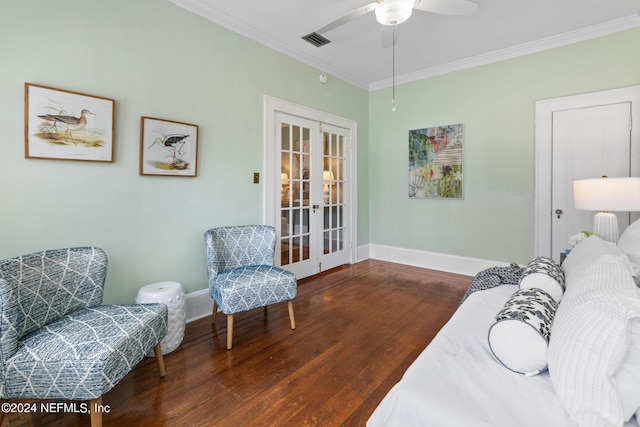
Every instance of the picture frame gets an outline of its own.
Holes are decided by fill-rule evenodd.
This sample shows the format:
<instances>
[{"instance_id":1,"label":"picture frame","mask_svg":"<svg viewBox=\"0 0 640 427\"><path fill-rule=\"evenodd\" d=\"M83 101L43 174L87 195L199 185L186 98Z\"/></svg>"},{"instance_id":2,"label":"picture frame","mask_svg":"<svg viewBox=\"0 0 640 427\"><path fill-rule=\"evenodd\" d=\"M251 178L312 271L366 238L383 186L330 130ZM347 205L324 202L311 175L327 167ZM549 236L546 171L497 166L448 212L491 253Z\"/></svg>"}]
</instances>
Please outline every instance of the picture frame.
<instances>
[{"instance_id":1,"label":"picture frame","mask_svg":"<svg viewBox=\"0 0 640 427\"><path fill-rule=\"evenodd\" d=\"M25 83L25 158L38 159L107 162L114 162L114 109L115 103L113 99L29 83Z\"/></svg>"},{"instance_id":2,"label":"picture frame","mask_svg":"<svg viewBox=\"0 0 640 427\"><path fill-rule=\"evenodd\" d=\"M409 171L408 182L409 198L448 199L463 199L463 161L464 127L462 123L409 130Z\"/></svg>"},{"instance_id":3,"label":"picture frame","mask_svg":"<svg viewBox=\"0 0 640 427\"><path fill-rule=\"evenodd\" d=\"M140 175L163 176L197 177L198 125L158 118L141 116L141 125L140 166Z\"/></svg>"}]
</instances>

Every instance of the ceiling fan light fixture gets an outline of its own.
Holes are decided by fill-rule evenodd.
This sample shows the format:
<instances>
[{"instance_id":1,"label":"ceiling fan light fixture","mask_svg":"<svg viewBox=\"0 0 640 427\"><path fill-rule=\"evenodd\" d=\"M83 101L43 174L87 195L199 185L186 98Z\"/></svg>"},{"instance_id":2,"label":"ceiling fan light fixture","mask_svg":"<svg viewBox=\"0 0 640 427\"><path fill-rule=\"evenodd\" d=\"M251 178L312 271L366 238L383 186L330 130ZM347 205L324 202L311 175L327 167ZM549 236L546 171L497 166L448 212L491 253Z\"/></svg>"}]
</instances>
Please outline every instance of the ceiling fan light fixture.
<instances>
[{"instance_id":1,"label":"ceiling fan light fixture","mask_svg":"<svg viewBox=\"0 0 640 427\"><path fill-rule=\"evenodd\" d=\"M388 26L393 26L401 24L410 18L415 0L384 0L376 7L375 11L376 19L380 24Z\"/></svg>"}]
</instances>

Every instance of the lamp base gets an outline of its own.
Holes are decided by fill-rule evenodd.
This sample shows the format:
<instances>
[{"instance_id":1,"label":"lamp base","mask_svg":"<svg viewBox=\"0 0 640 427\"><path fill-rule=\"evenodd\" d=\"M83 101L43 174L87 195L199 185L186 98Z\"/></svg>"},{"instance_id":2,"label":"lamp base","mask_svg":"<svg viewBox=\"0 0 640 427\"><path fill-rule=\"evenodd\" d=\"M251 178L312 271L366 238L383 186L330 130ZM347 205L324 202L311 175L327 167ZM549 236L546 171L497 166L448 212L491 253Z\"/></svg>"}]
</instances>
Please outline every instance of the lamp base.
<instances>
[{"instance_id":1,"label":"lamp base","mask_svg":"<svg viewBox=\"0 0 640 427\"><path fill-rule=\"evenodd\" d=\"M618 236L618 223L616 215L610 212L600 212L594 216L593 227L593 233L595 234L604 240L612 242L617 244Z\"/></svg>"}]
</instances>

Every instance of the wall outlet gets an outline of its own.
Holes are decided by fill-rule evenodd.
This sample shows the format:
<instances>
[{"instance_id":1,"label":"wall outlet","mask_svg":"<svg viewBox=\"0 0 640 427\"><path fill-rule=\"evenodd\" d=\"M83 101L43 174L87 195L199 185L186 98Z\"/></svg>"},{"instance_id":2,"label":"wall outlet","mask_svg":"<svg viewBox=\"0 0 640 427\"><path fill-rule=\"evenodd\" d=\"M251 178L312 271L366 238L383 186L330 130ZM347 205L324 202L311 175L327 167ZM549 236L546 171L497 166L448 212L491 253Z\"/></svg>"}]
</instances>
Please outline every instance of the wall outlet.
<instances>
[{"instance_id":1,"label":"wall outlet","mask_svg":"<svg viewBox=\"0 0 640 427\"><path fill-rule=\"evenodd\" d=\"M258 172L254 172L253 177L253 182L254 184L258 184L259 183L260 175Z\"/></svg>"}]
</instances>

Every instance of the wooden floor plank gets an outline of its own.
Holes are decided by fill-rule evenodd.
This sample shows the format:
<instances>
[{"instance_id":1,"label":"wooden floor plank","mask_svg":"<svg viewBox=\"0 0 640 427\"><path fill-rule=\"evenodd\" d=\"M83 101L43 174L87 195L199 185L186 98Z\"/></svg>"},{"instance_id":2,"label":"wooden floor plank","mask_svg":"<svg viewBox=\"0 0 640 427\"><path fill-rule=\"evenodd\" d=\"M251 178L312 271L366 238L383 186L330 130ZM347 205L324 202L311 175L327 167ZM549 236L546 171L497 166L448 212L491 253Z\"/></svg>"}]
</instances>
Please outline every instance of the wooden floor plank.
<instances>
[{"instance_id":1,"label":"wooden floor plank","mask_svg":"<svg viewBox=\"0 0 640 427\"><path fill-rule=\"evenodd\" d=\"M344 425L363 426L381 400L454 312L471 281L470 277L368 259L358 264L342 267L299 281L298 296L294 301L297 329L291 331L286 303L270 306L266 313L260 309L235 315L234 348L226 351L226 318L220 314L214 326L209 317L187 324L182 346L165 356L167 375L160 379L154 359L145 359L113 389L102 398L110 410L102 419L105 426L135 425L156 426L339 426ZM7 414L2 425L23 426L89 426L88 414L61 413Z\"/></svg>"}]
</instances>

